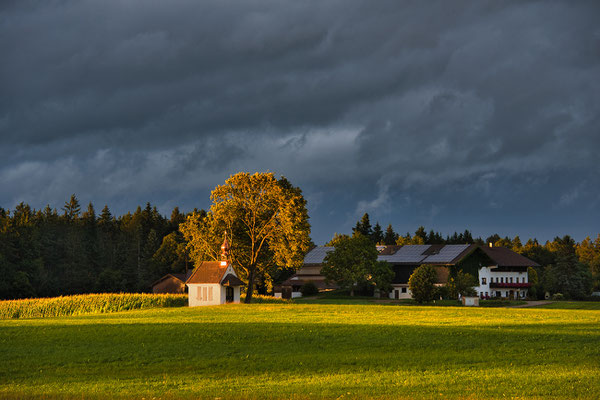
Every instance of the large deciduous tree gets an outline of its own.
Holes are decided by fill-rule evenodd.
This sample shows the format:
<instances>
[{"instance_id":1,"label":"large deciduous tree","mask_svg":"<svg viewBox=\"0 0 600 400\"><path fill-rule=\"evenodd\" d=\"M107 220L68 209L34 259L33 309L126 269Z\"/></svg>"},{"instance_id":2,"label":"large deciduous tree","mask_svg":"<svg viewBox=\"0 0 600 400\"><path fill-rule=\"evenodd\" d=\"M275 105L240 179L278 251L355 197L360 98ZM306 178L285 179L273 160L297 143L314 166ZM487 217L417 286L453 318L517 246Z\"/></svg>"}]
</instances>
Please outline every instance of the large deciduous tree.
<instances>
[{"instance_id":1,"label":"large deciduous tree","mask_svg":"<svg viewBox=\"0 0 600 400\"><path fill-rule=\"evenodd\" d=\"M217 260L220 254L220 245L225 231L231 248L230 253L235 267L239 270L241 277L248 282L245 303L251 303L255 281L275 266L282 268L297 268L302 265L304 256L310 245L310 228L305 200L300 189L292 185L286 178L276 179L272 173L259 173L251 174L243 172L230 176L224 184L215 188L211 194L212 205L210 211L204 216L198 213L191 214L184 223L180 225L180 229L188 243L190 254L196 263L209 259Z\"/></svg>"},{"instance_id":2,"label":"large deciduous tree","mask_svg":"<svg viewBox=\"0 0 600 400\"><path fill-rule=\"evenodd\" d=\"M321 272L326 277L327 281L334 281L343 289L350 290L351 295L354 295L355 288L365 287L371 285L381 290L385 291L389 290L390 284L393 274L387 262L383 262L377 261L378 252L374 244L369 237L361 234L356 234L352 237L344 236L339 236L334 245L335 249L326 255Z\"/></svg>"}]
</instances>

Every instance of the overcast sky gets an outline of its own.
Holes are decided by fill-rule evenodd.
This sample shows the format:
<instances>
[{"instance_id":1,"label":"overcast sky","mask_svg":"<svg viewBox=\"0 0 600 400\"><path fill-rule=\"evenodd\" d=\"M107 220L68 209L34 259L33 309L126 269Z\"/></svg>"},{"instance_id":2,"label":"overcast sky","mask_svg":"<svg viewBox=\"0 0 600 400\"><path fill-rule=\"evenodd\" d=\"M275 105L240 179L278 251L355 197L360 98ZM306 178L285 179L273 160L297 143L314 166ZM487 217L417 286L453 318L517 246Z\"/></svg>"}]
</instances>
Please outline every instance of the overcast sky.
<instances>
[{"instance_id":1,"label":"overcast sky","mask_svg":"<svg viewBox=\"0 0 600 400\"><path fill-rule=\"evenodd\" d=\"M600 233L600 3L596 1L277 1L85 1L18 1L0 2L0 207L11 209L22 200L39 209L47 204L59 209L73 192L85 206L91 200L99 211L106 203L117 216L149 201L167 216L176 205L185 211L210 207L209 192L236 171L272 171L302 188L308 203L314 241L321 245L336 232L347 233L365 211L385 228L389 222L400 232L412 231L422 224L446 234L467 228L484 237L492 233L544 240L569 233L578 240Z\"/></svg>"}]
</instances>

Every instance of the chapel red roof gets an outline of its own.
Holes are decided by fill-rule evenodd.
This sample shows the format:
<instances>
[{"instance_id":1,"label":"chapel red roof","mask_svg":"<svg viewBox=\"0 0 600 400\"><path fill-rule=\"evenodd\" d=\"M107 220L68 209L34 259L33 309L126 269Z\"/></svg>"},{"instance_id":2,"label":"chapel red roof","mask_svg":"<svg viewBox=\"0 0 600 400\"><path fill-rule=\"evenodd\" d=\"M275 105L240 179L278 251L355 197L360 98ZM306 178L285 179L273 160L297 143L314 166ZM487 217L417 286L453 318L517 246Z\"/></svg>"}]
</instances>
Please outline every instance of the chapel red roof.
<instances>
[{"instance_id":1,"label":"chapel red roof","mask_svg":"<svg viewBox=\"0 0 600 400\"><path fill-rule=\"evenodd\" d=\"M227 265L222 266L220 261L204 261L195 268L191 276L187 279L186 284L195 283L220 283L227 269Z\"/></svg>"}]
</instances>

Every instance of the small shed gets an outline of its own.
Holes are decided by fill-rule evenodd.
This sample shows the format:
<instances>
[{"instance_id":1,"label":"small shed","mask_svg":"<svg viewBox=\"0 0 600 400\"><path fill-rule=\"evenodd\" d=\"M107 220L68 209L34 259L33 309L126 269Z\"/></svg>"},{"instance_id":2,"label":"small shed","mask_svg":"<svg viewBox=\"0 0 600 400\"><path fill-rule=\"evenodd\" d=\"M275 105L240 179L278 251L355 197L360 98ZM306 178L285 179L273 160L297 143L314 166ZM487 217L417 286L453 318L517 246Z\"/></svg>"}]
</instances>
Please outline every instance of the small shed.
<instances>
[{"instance_id":1,"label":"small shed","mask_svg":"<svg viewBox=\"0 0 600 400\"><path fill-rule=\"evenodd\" d=\"M465 306L474 306L478 307L479 305L479 297L475 296L474 297L468 296L463 296L462 299L462 304Z\"/></svg>"},{"instance_id":2,"label":"small shed","mask_svg":"<svg viewBox=\"0 0 600 400\"><path fill-rule=\"evenodd\" d=\"M241 288L244 284L237 275L231 264L229 257L229 247L226 238L221 248L221 261L203 261L195 268L191 275L187 280L189 305L190 307L199 306L216 305L228 303L240 303Z\"/></svg>"},{"instance_id":3,"label":"small shed","mask_svg":"<svg viewBox=\"0 0 600 400\"><path fill-rule=\"evenodd\" d=\"M186 287L185 283L191 275L192 271L187 272L189 273L170 273L162 277L158 280L152 284L152 293L171 293L175 294L180 293L186 293Z\"/></svg>"}]
</instances>

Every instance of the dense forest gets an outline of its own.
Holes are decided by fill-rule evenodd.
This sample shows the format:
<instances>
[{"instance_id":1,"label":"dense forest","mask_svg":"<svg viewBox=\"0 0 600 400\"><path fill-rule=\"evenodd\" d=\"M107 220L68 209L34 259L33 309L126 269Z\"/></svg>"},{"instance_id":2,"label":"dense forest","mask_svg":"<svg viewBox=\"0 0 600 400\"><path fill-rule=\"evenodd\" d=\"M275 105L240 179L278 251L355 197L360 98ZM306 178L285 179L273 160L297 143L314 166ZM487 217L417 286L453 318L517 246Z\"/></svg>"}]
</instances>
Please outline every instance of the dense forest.
<instances>
[{"instance_id":1,"label":"dense forest","mask_svg":"<svg viewBox=\"0 0 600 400\"><path fill-rule=\"evenodd\" d=\"M21 202L12 212L0 208L0 299L53 296L71 294L109 292L139 292L150 291L153 282L170 272L183 272L194 267L186 252L186 244L179 230L180 225L187 217L175 207L169 218L164 217L149 203L121 216L113 216L106 205L98 215L90 202L84 212L74 194L59 211L48 206L42 210L36 210ZM492 243L496 246L505 246L539 263L539 291L565 292L565 281L571 286L599 289L600 283L600 235L594 240L587 238L578 244L569 236L558 237L541 245L536 239L529 239L523 244L518 236L511 238L493 235L485 239L473 238L469 230L444 237L438 232L420 227L414 234L398 235L390 224L384 232L377 222L373 228L366 213L353 230L368 236L377 244L421 244ZM294 271L282 271L272 276L276 282L284 280ZM271 286L258 277L258 289L261 294ZM204 210L192 210L202 214ZM335 236L329 244L335 243Z\"/></svg>"},{"instance_id":2,"label":"dense forest","mask_svg":"<svg viewBox=\"0 0 600 400\"><path fill-rule=\"evenodd\" d=\"M96 292L133 292L150 291L152 282L169 272L182 272L193 266L187 259L184 241L177 227L187 218L175 207L169 219L165 218L149 202L144 208L138 207L136 212L114 217L106 205L98 216L92 204L83 212L75 194L65 204L61 213L47 206L44 210L33 210L29 205L21 203L10 213L0 207L0 298L5 299L29 297L41 297Z\"/></svg>"}]
</instances>

